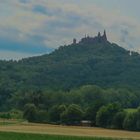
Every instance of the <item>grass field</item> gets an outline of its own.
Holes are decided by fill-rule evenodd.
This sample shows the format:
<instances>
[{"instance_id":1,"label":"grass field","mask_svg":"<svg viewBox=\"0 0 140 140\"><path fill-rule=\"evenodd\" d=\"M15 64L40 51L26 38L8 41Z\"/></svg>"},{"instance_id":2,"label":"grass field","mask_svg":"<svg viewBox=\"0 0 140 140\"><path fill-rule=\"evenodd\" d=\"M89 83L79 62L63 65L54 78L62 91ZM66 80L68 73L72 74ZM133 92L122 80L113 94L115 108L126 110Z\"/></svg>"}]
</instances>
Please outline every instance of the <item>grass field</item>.
<instances>
[{"instance_id":1,"label":"grass field","mask_svg":"<svg viewBox=\"0 0 140 140\"><path fill-rule=\"evenodd\" d=\"M114 138L123 138L136 139L140 139L140 132L132 132L126 131L114 130L99 128L80 127L68 126L59 126L55 125L39 124L34 124L26 123L16 122L11 124L11 123L12 122L8 123L5 122L4 124L0 123L0 132L12 132L25 133L24 135L27 137L28 137L28 134L41 134L43 140L43 134L55 135L72 136L92 137L96 137L109 138L107 137ZM4 139L1 138L6 133L1 133L1 134L0 140L9 140L5 138L7 137L9 135L13 135L12 133L8 133L8 134L6 137L6 134ZM54 139L58 140L54 137ZM62 138L58 139L61 140ZM14 134L17 135L19 134ZM28 140L27 138L25 139ZM71 139L70 137L69 139ZM11 138L10 140L12 140ZM15 138L14 140L16 140ZM20 140L19 138L18 140ZM38 140L40 140L39 138Z\"/></svg>"},{"instance_id":2,"label":"grass field","mask_svg":"<svg viewBox=\"0 0 140 140\"><path fill-rule=\"evenodd\" d=\"M106 138L97 138L93 137L95 138L86 137L82 137L70 136L65 136L53 135L49 135L33 134L29 134L19 133L15 133L7 132L9 133L4 132L0 132L0 140L119 140L121 139Z\"/></svg>"},{"instance_id":3,"label":"grass field","mask_svg":"<svg viewBox=\"0 0 140 140\"><path fill-rule=\"evenodd\" d=\"M133 113L137 112L137 109L131 108L126 109L124 110L129 113Z\"/></svg>"}]
</instances>

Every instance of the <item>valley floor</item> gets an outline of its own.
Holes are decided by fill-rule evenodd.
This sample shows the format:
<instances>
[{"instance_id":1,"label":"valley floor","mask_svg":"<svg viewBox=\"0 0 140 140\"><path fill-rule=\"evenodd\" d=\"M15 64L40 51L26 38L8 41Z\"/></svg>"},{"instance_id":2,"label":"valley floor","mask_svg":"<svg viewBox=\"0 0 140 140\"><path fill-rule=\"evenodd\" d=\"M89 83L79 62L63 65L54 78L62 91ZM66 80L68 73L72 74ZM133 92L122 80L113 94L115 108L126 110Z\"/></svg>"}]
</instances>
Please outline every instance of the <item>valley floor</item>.
<instances>
[{"instance_id":1,"label":"valley floor","mask_svg":"<svg viewBox=\"0 0 140 140\"><path fill-rule=\"evenodd\" d=\"M16 132L25 133L42 134L60 135L77 136L81 136L98 137L106 137L121 138L125 138L140 139L140 132L134 132L126 131L114 130L99 128L80 127L68 126L59 126L55 125L41 124L21 123L17 124L12 124L0 125L0 131L3 132Z\"/></svg>"}]
</instances>

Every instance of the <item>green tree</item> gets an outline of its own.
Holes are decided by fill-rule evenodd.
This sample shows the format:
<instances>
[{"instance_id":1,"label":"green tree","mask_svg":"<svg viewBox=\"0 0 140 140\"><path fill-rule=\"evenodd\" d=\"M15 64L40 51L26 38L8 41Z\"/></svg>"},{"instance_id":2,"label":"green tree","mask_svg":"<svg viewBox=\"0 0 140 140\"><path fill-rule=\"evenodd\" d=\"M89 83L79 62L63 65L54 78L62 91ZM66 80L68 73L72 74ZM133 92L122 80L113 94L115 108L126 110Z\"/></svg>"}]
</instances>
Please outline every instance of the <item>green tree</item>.
<instances>
[{"instance_id":1,"label":"green tree","mask_svg":"<svg viewBox=\"0 0 140 140\"><path fill-rule=\"evenodd\" d=\"M116 114L113 119L113 127L119 129L123 129L123 123L126 116L126 112L122 111L117 113Z\"/></svg>"},{"instance_id":2,"label":"green tree","mask_svg":"<svg viewBox=\"0 0 140 140\"><path fill-rule=\"evenodd\" d=\"M125 119L123 124L123 128L127 130L140 131L140 108L138 108L138 111L133 113L128 113Z\"/></svg>"},{"instance_id":3,"label":"green tree","mask_svg":"<svg viewBox=\"0 0 140 140\"><path fill-rule=\"evenodd\" d=\"M137 113L137 119L136 126L138 131L140 131L140 108L139 106Z\"/></svg>"},{"instance_id":4,"label":"green tree","mask_svg":"<svg viewBox=\"0 0 140 140\"><path fill-rule=\"evenodd\" d=\"M24 112L23 117L29 121L30 122L36 122L37 118L37 109L35 105L33 104L26 104L24 110Z\"/></svg>"},{"instance_id":5,"label":"green tree","mask_svg":"<svg viewBox=\"0 0 140 140\"><path fill-rule=\"evenodd\" d=\"M60 123L60 117L62 113L66 110L66 106L64 105L56 105L52 107L49 111L49 119L51 122Z\"/></svg>"},{"instance_id":6,"label":"green tree","mask_svg":"<svg viewBox=\"0 0 140 140\"><path fill-rule=\"evenodd\" d=\"M35 121L39 123L47 123L48 121L48 115L47 111L43 110L39 110L38 112L37 110L36 119Z\"/></svg>"},{"instance_id":7,"label":"green tree","mask_svg":"<svg viewBox=\"0 0 140 140\"><path fill-rule=\"evenodd\" d=\"M65 110L67 111L64 111L61 115L61 122L68 125L75 125L79 124L82 119L83 115L83 112L80 106L79 106L75 104L71 104L73 105L69 105L69 107Z\"/></svg>"},{"instance_id":8,"label":"green tree","mask_svg":"<svg viewBox=\"0 0 140 140\"><path fill-rule=\"evenodd\" d=\"M97 113L96 120L96 124L97 126L106 127L112 127L113 118L116 114L117 113L120 111L121 111L121 109L119 105L115 103L113 104L109 104L105 106L101 107Z\"/></svg>"},{"instance_id":9,"label":"green tree","mask_svg":"<svg viewBox=\"0 0 140 140\"><path fill-rule=\"evenodd\" d=\"M99 109L103 104L103 102L98 100L96 102L95 100L95 104L94 102L91 106L88 107L85 114L85 118L86 120L90 120L92 123L92 125L96 125L96 116Z\"/></svg>"},{"instance_id":10,"label":"green tree","mask_svg":"<svg viewBox=\"0 0 140 140\"><path fill-rule=\"evenodd\" d=\"M136 113L131 113L127 114L126 118L125 119L123 124L123 128L126 130L133 130L133 131L137 130L136 126L137 118L137 113L135 112Z\"/></svg>"}]
</instances>

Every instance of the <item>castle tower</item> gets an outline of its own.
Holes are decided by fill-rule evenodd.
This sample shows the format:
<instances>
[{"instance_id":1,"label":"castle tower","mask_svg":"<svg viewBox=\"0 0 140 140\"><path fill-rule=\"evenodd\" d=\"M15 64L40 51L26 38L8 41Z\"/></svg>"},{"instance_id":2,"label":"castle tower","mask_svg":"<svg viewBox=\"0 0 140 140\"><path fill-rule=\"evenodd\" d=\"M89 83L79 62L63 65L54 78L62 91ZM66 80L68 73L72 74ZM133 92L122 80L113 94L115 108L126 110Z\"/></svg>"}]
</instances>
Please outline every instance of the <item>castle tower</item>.
<instances>
[{"instance_id":1,"label":"castle tower","mask_svg":"<svg viewBox=\"0 0 140 140\"><path fill-rule=\"evenodd\" d=\"M74 37L73 42L74 46L77 42L77 41Z\"/></svg>"},{"instance_id":2,"label":"castle tower","mask_svg":"<svg viewBox=\"0 0 140 140\"><path fill-rule=\"evenodd\" d=\"M98 42L101 43L101 34L102 33L98 32Z\"/></svg>"},{"instance_id":3,"label":"castle tower","mask_svg":"<svg viewBox=\"0 0 140 140\"><path fill-rule=\"evenodd\" d=\"M103 40L103 41L107 41L107 37L106 32L104 29Z\"/></svg>"},{"instance_id":4,"label":"castle tower","mask_svg":"<svg viewBox=\"0 0 140 140\"><path fill-rule=\"evenodd\" d=\"M101 37L101 35L99 31L98 33L98 37Z\"/></svg>"}]
</instances>

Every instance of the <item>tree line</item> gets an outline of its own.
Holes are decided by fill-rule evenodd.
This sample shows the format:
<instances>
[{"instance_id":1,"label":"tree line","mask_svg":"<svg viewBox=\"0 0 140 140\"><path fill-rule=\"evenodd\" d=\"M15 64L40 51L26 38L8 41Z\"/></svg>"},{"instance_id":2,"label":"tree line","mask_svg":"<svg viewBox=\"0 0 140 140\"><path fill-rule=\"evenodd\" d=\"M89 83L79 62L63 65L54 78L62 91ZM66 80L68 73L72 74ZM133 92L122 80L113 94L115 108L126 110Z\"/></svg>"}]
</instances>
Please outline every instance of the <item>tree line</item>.
<instances>
[{"instance_id":1,"label":"tree line","mask_svg":"<svg viewBox=\"0 0 140 140\"><path fill-rule=\"evenodd\" d=\"M8 89L6 90L0 90L0 117L12 118L9 113L4 114L1 112L8 112L14 109L17 110L17 117L21 116L22 112L25 119L26 119L30 122L52 123L55 124L78 125L80 125L81 121L84 120L90 121L90 126L96 126L110 128L114 128L134 130L138 130L139 124L138 115L139 117L139 108L137 113L130 114L123 110L126 108L138 108L140 105L140 96L139 91L133 91L127 88L102 88L98 86L92 85L86 85L81 87L73 89L69 91L44 89L45 90L20 90L11 95ZM18 116L18 112L20 112L19 114Z\"/></svg>"},{"instance_id":2,"label":"tree line","mask_svg":"<svg viewBox=\"0 0 140 140\"><path fill-rule=\"evenodd\" d=\"M25 106L24 113L24 118L28 120L29 122L44 123L58 124L69 125L82 125L82 121L85 120L89 122L89 126L96 126L106 128L121 129L135 131L140 131L140 108L135 112L134 113L130 113L126 112L123 108L121 108L119 104L115 103L110 104L101 106L102 105L98 102L89 107L85 110L83 110L81 106L75 104L67 105L69 106L63 105L56 105L51 108L50 108L48 112L43 110L38 110L34 104L28 104Z\"/></svg>"},{"instance_id":3,"label":"tree line","mask_svg":"<svg viewBox=\"0 0 140 140\"><path fill-rule=\"evenodd\" d=\"M36 91L32 90L28 91L20 91L16 93L7 101L9 106L8 111L14 108L23 112L24 118L31 122L51 123L56 124L76 125L80 125L82 120L86 120L90 121L90 126L96 126L110 128L127 129L132 130L136 129L137 124L139 126L138 118L133 116L138 116L139 108L137 113L130 114L123 110L126 108L138 108L140 105L140 96L139 92L138 92L123 88L109 88L105 89L98 86L92 85L87 85L79 88L73 89L69 91L65 91L59 90L61 91L49 90L45 89L41 91ZM134 126L127 124L132 121L136 121L132 123Z\"/></svg>"}]
</instances>

